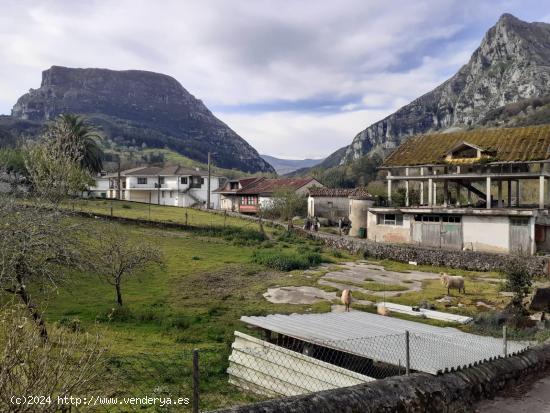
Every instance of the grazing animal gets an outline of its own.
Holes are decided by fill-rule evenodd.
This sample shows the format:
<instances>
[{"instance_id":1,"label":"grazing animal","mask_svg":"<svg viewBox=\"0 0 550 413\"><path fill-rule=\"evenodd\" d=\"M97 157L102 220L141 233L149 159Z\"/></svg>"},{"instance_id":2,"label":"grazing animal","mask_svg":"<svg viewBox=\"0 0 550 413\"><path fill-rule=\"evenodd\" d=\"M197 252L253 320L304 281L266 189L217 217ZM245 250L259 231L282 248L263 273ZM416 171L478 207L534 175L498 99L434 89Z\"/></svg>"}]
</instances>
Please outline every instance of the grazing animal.
<instances>
[{"instance_id":1,"label":"grazing animal","mask_svg":"<svg viewBox=\"0 0 550 413\"><path fill-rule=\"evenodd\" d=\"M465 282L463 276L450 276L446 273L440 273L440 278L441 282L447 289L447 295L450 295L450 289L457 289L459 293L461 292L466 294L465 289Z\"/></svg>"},{"instance_id":2,"label":"grazing animal","mask_svg":"<svg viewBox=\"0 0 550 413\"><path fill-rule=\"evenodd\" d=\"M341 296L341 301L345 306L345 311L348 312L350 311L350 307L352 300L352 295L351 290L347 289L344 289Z\"/></svg>"},{"instance_id":3,"label":"grazing animal","mask_svg":"<svg viewBox=\"0 0 550 413\"><path fill-rule=\"evenodd\" d=\"M380 315L384 316L388 316L390 315L390 311L386 306L382 305L378 305L377 308L377 313Z\"/></svg>"}]
</instances>

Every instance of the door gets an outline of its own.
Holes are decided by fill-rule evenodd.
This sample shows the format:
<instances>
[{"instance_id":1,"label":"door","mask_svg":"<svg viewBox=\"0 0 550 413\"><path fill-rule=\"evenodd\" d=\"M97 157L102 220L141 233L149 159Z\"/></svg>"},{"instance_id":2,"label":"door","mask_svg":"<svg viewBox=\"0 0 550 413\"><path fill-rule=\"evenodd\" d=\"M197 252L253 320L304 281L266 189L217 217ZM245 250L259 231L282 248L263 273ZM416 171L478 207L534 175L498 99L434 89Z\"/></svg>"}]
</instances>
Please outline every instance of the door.
<instances>
[{"instance_id":1,"label":"door","mask_svg":"<svg viewBox=\"0 0 550 413\"><path fill-rule=\"evenodd\" d=\"M441 243L441 229L440 216L427 215L422 217L422 244L429 246L440 247Z\"/></svg>"},{"instance_id":2,"label":"door","mask_svg":"<svg viewBox=\"0 0 550 413\"><path fill-rule=\"evenodd\" d=\"M461 219L460 217L452 216L443 216L441 224L441 242L443 247L457 249L462 249L463 245L463 241Z\"/></svg>"},{"instance_id":3,"label":"door","mask_svg":"<svg viewBox=\"0 0 550 413\"><path fill-rule=\"evenodd\" d=\"M513 252L523 254L531 254L531 240L530 233L529 218L519 217L510 218L510 251Z\"/></svg>"}]
</instances>

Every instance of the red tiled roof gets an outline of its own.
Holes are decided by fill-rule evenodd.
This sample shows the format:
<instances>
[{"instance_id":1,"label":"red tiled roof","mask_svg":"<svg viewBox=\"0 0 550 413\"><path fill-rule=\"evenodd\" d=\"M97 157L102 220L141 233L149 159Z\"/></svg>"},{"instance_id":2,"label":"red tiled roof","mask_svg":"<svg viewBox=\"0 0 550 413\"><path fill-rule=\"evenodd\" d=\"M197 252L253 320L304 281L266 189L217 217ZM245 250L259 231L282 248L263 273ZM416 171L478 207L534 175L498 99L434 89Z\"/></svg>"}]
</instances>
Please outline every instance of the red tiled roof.
<instances>
[{"instance_id":1,"label":"red tiled roof","mask_svg":"<svg viewBox=\"0 0 550 413\"><path fill-rule=\"evenodd\" d=\"M328 188L324 187L318 188L319 187L309 189L309 195L313 197L360 197L364 199L367 198L375 198L370 194L369 194L365 188Z\"/></svg>"},{"instance_id":2,"label":"red tiled roof","mask_svg":"<svg viewBox=\"0 0 550 413\"><path fill-rule=\"evenodd\" d=\"M238 189L231 189L230 184L236 182L238 182L240 186L240 189L244 188L248 186L257 181L265 179L265 177L253 177L249 178L246 178L238 180L233 180L227 181L223 187L219 188L213 192L220 193L231 193L233 194L240 190Z\"/></svg>"},{"instance_id":3,"label":"red tiled roof","mask_svg":"<svg viewBox=\"0 0 550 413\"><path fill-rule=\"evenodd\" d=\"M303 178L293 178L271 179L266 178L256 181L236 192L239 194L246 194L250 195L255 194L269 194L280 188L290 188L297 190L313 181L314 181L320 185L314 178L308 177Z\"/></svg>"}]
</instances>

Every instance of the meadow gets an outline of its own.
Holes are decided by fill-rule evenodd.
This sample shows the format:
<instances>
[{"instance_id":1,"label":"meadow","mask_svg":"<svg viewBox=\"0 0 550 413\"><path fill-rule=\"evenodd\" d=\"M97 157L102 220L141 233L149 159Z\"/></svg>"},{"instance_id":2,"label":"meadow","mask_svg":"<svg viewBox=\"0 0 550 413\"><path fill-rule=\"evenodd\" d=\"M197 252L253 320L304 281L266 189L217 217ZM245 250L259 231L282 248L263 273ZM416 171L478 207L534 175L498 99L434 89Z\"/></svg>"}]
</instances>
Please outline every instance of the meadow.
<instances>
[{"instance_id":1,"label":"meadow","mask_svg":"<svg viewBox=\"0 0 550 413\"><path fill-rule=\"evenodd\" d=\"M196 210L114 201L112 215L133 218L148 218L150 206L151 220L184 223L186 211L188 223L211 231L199 230L163 229L150 226L79 217L70 218L83 225L93 225L96 232L105 226L113 226L136 242L148 242L162 249L165 259L165 267L152 267L123 283L124 306L120 308L116 305L114 288L95 274L84 271L71 271L55 292L47 294L37 291L36 295L42 302L48 324L64 328L99 334L107 347L101 394L107 396L149 396L175 394L184 397L191 397L192 350L197 348L200 353L201 379L201 409L206 410L259 400L254 396L228 384L226 371L235 329L255 336L260 333L249 329L239 320L242 315L265 315L273 313L328 312L333 303L324 301L311 305L272 304L263 297L268 288L279 286L314 286L329 291L339 291L331 287L317 284L328 268L307 270L324 261L334 268L340 262L355 261L363 258L325 248L317 242L296 237L277 226L266 227L265 236L260 234L257 222ZM480 299L503 305L505 299L499 295L499 286L490 279L472 288L466 303L469 311L476 312L475 302ZM395 298L395 302L417 304L422 300L433 300L443 294L439 281L429 281L423 291L405 294ZM76 201L73 209L110 215L111 200ZM389 269L407 271L406 265L388 261L378 262ZM425 267L421 270L458 272L443 268ZM466 274L472 277L494 277L498 274ZM369 283L374 291L381 286ZM379 300L380 296L363 298ZM359 310L374 311L357 306Z\"/></svg>"}]
</instances>

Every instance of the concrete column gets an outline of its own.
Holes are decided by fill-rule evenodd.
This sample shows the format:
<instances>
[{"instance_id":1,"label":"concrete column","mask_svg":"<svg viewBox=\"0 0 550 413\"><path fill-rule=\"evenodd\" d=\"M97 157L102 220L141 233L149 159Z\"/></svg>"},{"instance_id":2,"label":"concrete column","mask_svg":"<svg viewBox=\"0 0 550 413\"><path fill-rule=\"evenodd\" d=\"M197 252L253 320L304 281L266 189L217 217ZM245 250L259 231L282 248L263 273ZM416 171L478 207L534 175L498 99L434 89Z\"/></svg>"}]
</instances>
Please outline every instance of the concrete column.
<instances>
[{"instance_id":1,"label":"concrete column","mask_svg":"<svg viewBox=\"0 0 550 413\"><path fill-rule=\"evenodd\" d=\"M424 181L420 181L420 204L423 205L424 203ZM420 169L420 175L423 176L424 174L424 169L422 166Z\"/></svg>"},{"instance_id":2,"label":"concrete column","mask_svg":"<svg viewBox=\"0 0 550 413\"><path fill-rule=\"evenodd\" d=\"M428 181L428 206L432 206L433 204L433 182L431 178L429 178Z\"/></svg>"},{"instance_id":3,"label":"concrete column","mask_svg":"<svg viewBox=\"0 0 550 413\"><path fill-rule=\"evenodd\" d=\"M521 204L520 199L520 181L519 178L516 182L516 207L520 207Z\"/></svg>"},{"instance_id":4,"label":"concrete column","mask_svg":"<svg viewBox=\"0 0 550 413\"><path fill-rule=\"evenodd\" d=\"M387 184L387 198L389 203L391 204L392 198L392 183L391 179L388 179ZM388 174L388 178L391 178L391 174Z\"/></svg>"},{"instance_id":5,"label":"concrete column","mask_svg":"<svg viewBox=\"0 0 550 413\"><path fill-rule=\"evenodd\" d=\"M435 206L437 205L437 184L435 181L433 184L432 205Z\"/></svg>"},{"instance_id":6,"label":"concrete column","mask_svg":"<svg viewBox=\"0 0 550 413\"><path fill-rule=\"evenodd\" d=\"M507 182L507 206L508 208L512 207L511 200L512 186L512 182L513 181L509 180Z\"/></svg>"},{"instance_id":7,"label":"concrete column","mask_svg":"<svg viewBox=\"0 0 550 413\"><path fill-rule=\"evenodd\" d=\"M544 209L545 201L545 178L544 176L540 176L539 179L539 209Z\"/></svg>"},{"instance_id":8,"label":"concrete column","mask_svg":"<svg viewBox=\"0 0 550 413\"><path fill-rule=\"evenodd\" d=\"M492 178L488 177L486 179L486 208L489 209L491 208L491 197L491 179Z\"/></svg>"},{"instance_id":9,"label":"concrete column","mask_svg":"<svg viewBox=\"0 0 550 413\"><path fill-rule=\"evenodd\" d=\"M502 182L500 179L498 182L498 208L503 208L503 193Z\"/></svg>"},{"instance_id":10,"label":"concrete column","mask_svg":"<svg viewBox=\"0 0 550 413\"><path fill-rule=\"evenodd\" d=\"M457 182L456 185L456 200L457 206L460 206L461 204L461 199L460 201L461 195L461 187L459 182Z\"/></svg>"},{"instance_id":11,"label":"concrete column","mask_svg":"<svg viewBox=\"0 0 550 413\"><path fill-rule=\"evenodd\" d=\"M405 182L405 206L408 207L409 205L409 182L407 179ZM405 168L405 172L406 176L409 176L409 168Z\"/></svg>"},{"instance_id":12,"label":"concrete column","mask_svg":"<svg viewBox=\"0 0 550 413\"><path fill-rule=\"evenodd\" d=\"M446 179L443 184L443 204L446 208L449 204L449 191L448 180Z\"/></svg>"}]
</instances>

